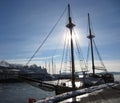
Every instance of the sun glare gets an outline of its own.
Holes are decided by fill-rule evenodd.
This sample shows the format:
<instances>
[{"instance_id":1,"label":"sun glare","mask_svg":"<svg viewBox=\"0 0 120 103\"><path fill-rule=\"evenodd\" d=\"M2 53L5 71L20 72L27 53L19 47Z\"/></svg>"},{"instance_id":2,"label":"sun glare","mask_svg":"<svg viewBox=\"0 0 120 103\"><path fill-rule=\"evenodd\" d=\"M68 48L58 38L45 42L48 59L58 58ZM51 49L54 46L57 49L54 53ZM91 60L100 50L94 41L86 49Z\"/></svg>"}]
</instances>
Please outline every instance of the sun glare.
<instances>
[{"instance_id":1,"label":"sun glare","mask_svg":"<svg viewBox=\"0 0 120 103\"><path fill-rule=\"evenodd\" d=\"M78 43L79 41L80 46L84 46L85 44L85 37L86 39L85 35L84 35L79 31L81 30L75 29L74 30L74 37L73 38L77 39Z\"/></svg>"},{"instance_id":2,"label":"sun glare","mask_svg":"<svg viewBox=\"0 0 120 103\"><path fill-rule=\"evenodd\" d=\"M82 35L78 29L74 29L72 33L72 37L74 44L76 40L80 45L80 46L84 46L85 44L85 36L83 34ZM69 42L70 45L71 35L70 33L69 30L66 30L64 33L64 41L65 39L68 43Z\"/></svg>"}]
</instances>

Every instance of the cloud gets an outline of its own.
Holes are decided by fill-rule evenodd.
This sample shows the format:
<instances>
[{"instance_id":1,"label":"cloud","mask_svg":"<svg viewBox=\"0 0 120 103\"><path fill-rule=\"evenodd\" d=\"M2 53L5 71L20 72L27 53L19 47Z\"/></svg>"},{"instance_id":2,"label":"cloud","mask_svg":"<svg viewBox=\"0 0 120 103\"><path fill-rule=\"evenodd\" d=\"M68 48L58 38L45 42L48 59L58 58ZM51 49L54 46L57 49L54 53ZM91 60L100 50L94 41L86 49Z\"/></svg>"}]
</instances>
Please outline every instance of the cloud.
<instances>
[{"instance_id":1,"label":"cloud","mask_svg":"<svg viewBox=\"0 0 120 103\"><path fill-rule=\"evenodd\" d=\"M120 60L112 60L110 61L104 61L106 67L108 71L115 71L120 72Z\"/></svg>"},{"instance_id":2,"label":"cloud","mask_svg":"<svg viewBox=\"0 0 120 103\"><path fill-rule=\"evenodd\" d=\"M49 62L51 60L52 62L52 58L55 59L61 56L59 55L54 55L53 57L51 56L46 57L48 56L44 57L42 57L38 58L38 57L31 59L33 60L29 63L31 64L35 64L40 65L41 62L42 63L48 60ZM24 64L25 65L28 61L30 59L24 58L20 58L22 59L8 59L7 61L10 63L15 63L18 64L16 63L20 64ZM41 64L41 65L42 65L43 64Z\"/></svg>"}]
</instances>

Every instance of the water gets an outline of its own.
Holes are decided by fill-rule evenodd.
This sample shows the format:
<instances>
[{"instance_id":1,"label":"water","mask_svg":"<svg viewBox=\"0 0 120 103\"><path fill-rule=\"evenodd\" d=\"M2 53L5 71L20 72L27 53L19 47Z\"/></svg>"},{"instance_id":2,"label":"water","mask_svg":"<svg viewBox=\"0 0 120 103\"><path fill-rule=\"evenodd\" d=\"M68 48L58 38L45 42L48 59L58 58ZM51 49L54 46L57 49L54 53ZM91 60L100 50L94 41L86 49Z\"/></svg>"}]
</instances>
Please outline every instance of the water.
<instances>
[{"instance_id":1,"label":"water","mask_svg":"<svg viewBox=\"0 0 120 103\"><path fill-rule=\"evenodd\" d=\"M120 83L120 75L114 75L115 81L119 81Z\"/></svg>"},{"instance_id":2,"label":"water","mask_svg":"<svg viewBox=\"0 0 120 103\"><path fill-rule=\"evenodd\" d=\"M3 83L1 84L0 82L0 103L28 103L28 99L30 98L34 98L38 100L41 98L50 97L48 96L53 96L54 94L54 92L46 92L38 88L37 88L25 83Z\"/></svg>"},{"instance_id":3,"label":"water","mask_svg":"<svg viewBox=\"0 0 120 103\"><path fill-rule=\"evenodd\" d=\"M36 98L34 99L38 100L42 98L51 97L49 96L53 96L56 94L53 92L47 92L40 89L32 86L28 84L24 83L0 83L0 103L28 103L28 99L31 98ZM120 75L115 75L115 80L120 81Z\"/></svg>"}]
</instances>

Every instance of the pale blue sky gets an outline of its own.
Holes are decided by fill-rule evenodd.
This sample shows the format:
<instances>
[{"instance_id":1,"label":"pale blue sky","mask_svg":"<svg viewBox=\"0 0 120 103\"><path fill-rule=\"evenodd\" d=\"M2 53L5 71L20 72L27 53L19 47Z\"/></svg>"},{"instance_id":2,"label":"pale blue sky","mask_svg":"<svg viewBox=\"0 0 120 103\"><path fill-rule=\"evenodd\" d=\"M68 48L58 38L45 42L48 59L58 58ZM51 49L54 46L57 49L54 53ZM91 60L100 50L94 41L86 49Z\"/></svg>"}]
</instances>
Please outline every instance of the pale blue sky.
<instances>
[{"instance_id":1,"label":"pale blue sky","mask_svg":"<svg viewBox=\"0 0 120 103\"><path fill-rule=\"evenodd\" d=\"M45 36L47 35L60 16L67 5L67 0L0 0L0 60L22 60L29 59L40 44ZM120 0L71 0L72 15L75 23L80 30L80 32L84 37L88 34L87 30L88 26L87 25L87 13L89 12L91 17L93 29L96 36L96 42L100 51L102 55L103 60L113 61L120 61ZM48 41L50 41L51 40L51 42L47 42L45 46L45 51L42 49L36 56L36 58L47 57L51 56L52 49L53 47L52 45L58 40L63 29L66 24L65 20L62 20L67 17L65 17L60 21L64 22L58 24L57 28L52 36ZM83 52L87 45L86 40L88 39L84 38L85 40L82 44ZM52 40L53 38L56 40Z\"/></svg>"}]
</instances>

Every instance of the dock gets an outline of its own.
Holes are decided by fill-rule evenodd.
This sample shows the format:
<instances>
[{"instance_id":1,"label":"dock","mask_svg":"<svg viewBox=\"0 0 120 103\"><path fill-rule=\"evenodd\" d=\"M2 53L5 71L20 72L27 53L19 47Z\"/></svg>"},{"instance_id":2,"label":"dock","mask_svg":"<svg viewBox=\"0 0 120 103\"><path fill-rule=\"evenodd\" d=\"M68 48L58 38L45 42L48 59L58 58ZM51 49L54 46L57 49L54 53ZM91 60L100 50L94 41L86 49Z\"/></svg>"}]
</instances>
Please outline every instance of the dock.
<instances>
[{"instance_id":1,"label":"dock","mask_svg":"<svg viewBox=\"0 0 120 103\"><path fill-rule=\"evenodd\" d=\"M104 84L97 86L95 86L79 90L69 92L65 93L55 96L47 98L40 100L39 100L35 103L59 103L57 102L62 103L67 103L65 102L70 103L119 103L120 99L120 83L106 83L108 84Z\"/></svg>"},{"instance_id":2,"label":"dock","mask_svg":"<svg viewBox=\"0 0 120 103\"><path fill-rule=\"evenodd\" d=\"M86 97L81 98L80 101L76 102L79 103L119 103L120 101L120 84L114 87L104 89L101 91L96 91L92 93L91 93Z\"/></svg>"}]
</instances>

